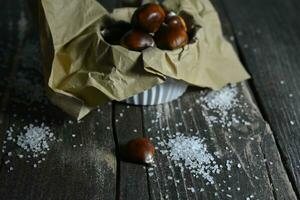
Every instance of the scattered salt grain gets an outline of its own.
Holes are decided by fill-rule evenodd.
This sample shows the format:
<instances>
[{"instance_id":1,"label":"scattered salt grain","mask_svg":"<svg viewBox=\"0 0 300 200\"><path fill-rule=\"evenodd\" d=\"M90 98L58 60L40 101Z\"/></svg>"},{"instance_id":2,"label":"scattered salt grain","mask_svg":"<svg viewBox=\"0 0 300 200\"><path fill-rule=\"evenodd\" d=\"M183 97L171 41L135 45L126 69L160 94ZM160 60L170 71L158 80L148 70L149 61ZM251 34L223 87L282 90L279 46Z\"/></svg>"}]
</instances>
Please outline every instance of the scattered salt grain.
<instances>
[{"instance_id":1,"label":"scattered salt grain","mask_svg":"<svg viewBox=\"0 0 300 200\"><path fill-rule=\"evenodd\" d=\"M209 153L207 149L207 145L204 143L204 139L199 138L194 136L190 137L184 135L180 133L176 133L176 135L170 138L165 142L159 142L158 145L162 147L160 151L162 154L166 154L174 162L175 166L180 167L181 171L183 171L185 167L190 170L193 176L197 177L201 177L209 184L214 184L214 179L212 175L220 173L220 166L216 162L214 156L210 153ZM159 140L159 136L155 138ZM191 148L185 148L189 146Z\"/></svg>"},{"instance_id":2,"label":"scattered salt grain","mask_svg":"<svg viewBox=\"0 0 300 200\"><path fill-rule=\"evenodd\" d=\"M284 85L282 84L285 84L285 81L281 80L280 83L280 84Z\"/></svg>"},{"instance_id":3,"label":"scattered salt grain","mask_svg":"<svg viewBox=\"0 0 300 200\"><path fill-rule=\"evenodd\" d=\"M19 129L14 128L14 126L9 127L6 132L7 134L6 139L3 141L6 143L16 144L23 152L22 154L20 153L17 154L17 158L24 159L30 159L30 160L25 160L29 162L32 158L34 159L38 159L39 160L40 155L46 155L49 150L50 150L50 142L58 141L62 141L60 140L55 137L53 131L52 133L51 129L43 123L37 126L36 126L32 124L27 125ZM13 152L8 152L7 154L8 156L12 156Z\"/></svg>"},{"instance_id":4,"label":"scattered salt grain","mask_svg":"<svg viewBox=\"0 0 300 200\"><path fill-rule=\"evenodd\" d=\"M290 121L290 124L293 125L296 123L294 121Z\"/></svg>"},{"instance_id":5,"label":"scattered salt grain","mask_svg":"<svg viewBox=\"0 0 300 200\"><path fill-rule=\"evenodd\" d=\"M230 160L227 160L226 162L226 166L228 171L231 171L231 164L234 162Z\"/></svg>"},{"instance_id":6,"label":"scattered salt grain","mask_svg":"<svg viewBox=\"0 0 300 200\"><path fill-rule=\"evenodd\" d=\"M75 138L77 136L74 134L72 134L72 137Z\"/></svg>"}]
</instances>

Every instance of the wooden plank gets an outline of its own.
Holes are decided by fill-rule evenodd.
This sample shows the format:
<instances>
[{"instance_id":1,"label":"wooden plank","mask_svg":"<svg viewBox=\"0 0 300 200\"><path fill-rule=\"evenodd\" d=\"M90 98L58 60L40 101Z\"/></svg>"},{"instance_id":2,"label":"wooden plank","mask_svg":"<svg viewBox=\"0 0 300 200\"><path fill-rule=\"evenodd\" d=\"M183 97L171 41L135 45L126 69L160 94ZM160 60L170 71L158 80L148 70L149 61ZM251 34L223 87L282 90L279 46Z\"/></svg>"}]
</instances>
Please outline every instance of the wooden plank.
<instances>
[{"instance_id":1,"label":"wooden plank","mask_svg":"<svg viewBox=\"0 0 300 200\"><path fill-rule=\"evenodd\" d=\"M4 199L112 199L116 198L116 172L117 164L114 152L115 146L112 130L112 104L106 104L79 123L75 122L46 100L43 92L41 68L38 58L39 58L38 41L37 35L31 35L33 38L27 38L18 55L20 55L13 65L15 71L10 80L10 87L8 91L7 100L6 112L0 111L5 117L6 122L2 127L1 135L7 136L4 130L11 126L14 130L13 135L14 137L21 132L22 128L30 123L38 125L42 123L50 127L56 137L63 140L60 142L50 142L50 150L45 157L45 161L40 159L26 158L21 159L18 155L28 155L24 150L14 143L10 141L6 141L4 155L1 160L0 185L0 196ZM25 7L14 7L10 5L9 9L20 13ZM40 163L37 161L44 161Z\"/></svg>"},{"instance_id":2,"label":"wooden plank","mask_svg":"<svg viewBox=\"0 0 300 200\"><path fill-rule=\"evenodd\" d=\"M149 199L149 194L148 189L146 167L141 165L127 162L121 160L119 164L119 193L119 199L136 199L145 200ZM127 104L116 103L114 112L115 116L115 131L117 136L117 140L120 147L119 155L123 153L122 148L127 142L134 138L143 137L143 133L142 112L141 107L133 106L125 105Z\"/></svg>"},{"instance_id":3,"label":"wooden plank","mask_svg":"<svg viewBox=\"0 0 300 200\"><path fill-rule=\"evenodd\" d=\"M283 165L271 131L257 108L246 83L238 86L239 96L239 104L243 105L246 103L249 107L241 109L239 108L235 110L236 116L252 119L250 127L240 125L228 132L218 125L210 127L203 115L203 108L198 105L200 99L203 94L196 90L191 91L178 101L162 106L144 108L145 130L152 130L145 133L152 138L157 147L159 143L163 139L167 140L168 137L174 137L174 134L179 131L186 135L199 137L196 131L200 131L200 137L208 138L207 145L216 151L221 152L222 156L220 162L224 163L227 160L234 162L231 171L225 169L221 174L216 177L216 183L212 186L206 186L203 180L192 177L191 173L187 170L181 173L168 156L158 153L156 160L157 167L148 171L152 176L150 176L150 186L151 198L156 199L166 198L173 199L241 199L251 198L253 194L255 199L297 199ZM221 16L224 30L229 40L231 35L230 24L219 1L213 2ZM157 113L161 113L157 120ZM183 126L179 126L182 122Z\"/></svg>"},{"instance_id":4,"label":"wooden plank","mask_svg":"<svg viewBox=\"0 0 300 200\"><path fill-rule=\"evenodd\" d=\"M147 107L144 108L145 130L150 129L145 133L153 139L154 144L159 148L155 162L157 166L150 170L148 170L150 182L150 190L152 199L245 199L253 196L256 199L296 199L296 198L281 161L272 133L265 122L262 118L249 93L246 85L239 85L238 88L239 105L243 105L243 108L235 108L229 112L232 117L234 113L241 123L233 123L231 130L218 124L214 124L210 127L206 117L213 116L220 119L212 110L206 111L199 103L199 99L206 94L201 94L198 90L190 91L180 99L172 103L159 106ZM161 144L162 140L166 143L172 138L176 138L177 131L188 137L204 138L210 152L218 152L221 158L216 158L216 162L222 165L221 173L213 175L215 183L211 185L206 185L207 182L203 177L195 178L191 172L186 167L182 172L171 158L170 153L160 152L160 150L165 150L167 146ZM227 163L231 164L231 170L228 169ZM250 123L242 123L242 118Z\"/></svg>"},{"instance_id":5,"label":"wooden plank","mask_svg":"<svg viewBox=\"0 0 300 200\"><path fill-rule=\"evenodd\" d=\"M0 24L1 28L0 39L0 77L1 81L0 82L0 133L3 133L7 124L6 115L6 110L10 93L9 87L13 81L15 75L18 67L17 63L20 58L20 53L23 46L24 39L26 36L26 27L23 25L26 23L25 16L25 12L17 12L20 10L20 6L24 5L14 1L3 1L0 10L0 14L1 20ZM4 138L4 134L0 134L0 149L2 149L2 142ZM2 151L0 151L0 158L2 158Z\"/></svg>"},{"instance_id":6,"label":"wooden plank","mask_svg":"<svg viewBox=\"0 0 300 200\"><path fill-rule=\"evenodd\" d=\"M262 1L257 0L249 1L243 1L234 0L230 1L223 1L229 17L234 29L235 36L245 63L253 78L252 83L255 88L256 94L265 117L270 124L274 134L281 153L282 159L299 198L300 198L300 135L298 134L300 129L299 123L300 109L299 80L300 72L299 68L300 58L298 55L300 50L300 40L299 36L300 32L299 12L300 2L295 0L281 1L266 0Z\"/></svg>"}]
</instances>

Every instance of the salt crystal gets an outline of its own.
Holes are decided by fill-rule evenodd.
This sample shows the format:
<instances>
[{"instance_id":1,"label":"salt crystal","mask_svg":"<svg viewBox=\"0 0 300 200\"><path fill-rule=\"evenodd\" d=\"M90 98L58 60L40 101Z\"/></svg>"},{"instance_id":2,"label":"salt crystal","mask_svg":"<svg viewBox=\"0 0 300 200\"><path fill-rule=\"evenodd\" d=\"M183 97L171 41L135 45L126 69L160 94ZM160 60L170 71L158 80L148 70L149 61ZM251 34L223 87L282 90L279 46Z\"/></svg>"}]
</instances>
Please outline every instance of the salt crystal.
<instances>
[{"instance_id":1,"label":"salt crystal","mask_svg":"<svg viewBox=\"0 0 300 200\"><path fill-rule=\"evenodd\" d=\"M159 151L163 154L167 154L167 158L169 156L172 161L176 164L174 165L180 167L181 172L184 170L183 166L190 170L191 174L196 177L197 176L201 176L205 180L206 180L208 184L214 184L214 179L212 174L216 174L220 173L220 169L218 164L216 164L215 159L212 154L208 152L206 144L203 143L204 139L199 138L195 136L189 137L184 135L180 133L176 133L175 136L171 137L166 143L161 143L158 145L167 149L162 149Z\"/></svg>"},{"instance_id":2,"label":"salt crystal","mask_svg":"<svg viewBox=\"0 0 300 200\"><path fill-rule=\"evenodd\" d=\"M77 136L74 134L72 134L72 137L75 138Z\"/></svg>"},{"instance_id":3,"label":"salt crystal","mask_svg":"<svg viewBox=\"0 0 300 200\"><path fill-rule=\"evenodd\" d=\"M296 123L294 121L290 121L290 124L293 125Z\"/></svg>"}]
</instances>

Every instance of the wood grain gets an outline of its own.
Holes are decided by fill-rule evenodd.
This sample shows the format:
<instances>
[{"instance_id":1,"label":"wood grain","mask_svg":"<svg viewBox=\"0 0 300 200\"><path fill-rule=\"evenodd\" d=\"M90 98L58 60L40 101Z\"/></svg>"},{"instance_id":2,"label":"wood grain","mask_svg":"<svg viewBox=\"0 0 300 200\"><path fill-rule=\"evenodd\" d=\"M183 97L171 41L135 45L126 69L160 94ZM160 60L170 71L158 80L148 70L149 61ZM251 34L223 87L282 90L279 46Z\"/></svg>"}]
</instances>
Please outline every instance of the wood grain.
<instances>
[{"instance_id":1,"label":"wood grain","mask_svg":"<svg viewBox=\"0 0 300 200\"><path fill-rule=\"evenodd\" d=\"M24 37L22 44L19 49L12 57L17 57L9 67L10 79L9 86L6 92L5 109L2 109L1 115L5 116L5 122L1 126L1 137L6 137L5 130L9 127L13 127L15 135L20 134L24 126L31 123L38 125L43 122L53 131L57 138L62 139L62 142L50 143L50 150L42 163L38 163L37 159L21 159L16 155L21 154L27 155L19 146L7 141L4 154L1 160L0 185L1 185L0 192L1 199L116 199L116 174L117 164L115 154L115 144L112 129L112 105L108 104L101 107L100 110L94 112L84 120L78 123L73 120L57 108L49 103L43 93L43 78L41 72L41 66L39 60L39 54L38 33ZM19 7L9 2L7 9L14 10L18 13L24 12L24 4L17 2ZM24 23L28 22L25 15ZM20 23L19 19L14 24ZM37 167L33 166L37 163Z\"/></svg>"},{"instance_id":2,"label":"wood grain","mask_svg":"<svg viewBox=\"0 0 300 200\"><path fill-rule=\"evenodd\" d=\"M220 175L214 175L215 184L211 185L206 185L206 181L202 178L195 178L189 170L181 171L168 156L158 152L155 160L156 166L149 173L154 174L150 177L150 190L152 199L231 199L245 199L253 195L255 199L297 199L281 162L281 160L272 133L263 119L249 94L246 85L238 86L239 94L239 104L246 105L243 113L240 108L232 111L235 115L252 122L251 125L235 124L230 131L220 125L215 125L211 128L203 115L203 109L197 102L201 96L199 90L190 91L180 99L172 103L154 107L144 107L145 126L145 130L150 129L146 134L153 139L154 144L161 149L159 143L164 140L168 141L169 137L175 137L175 132L180 132L189 137L194 136L200 138L204 138L210 152L219 152L221 156L216 162L224 166ZM225 165L228 161L232 161L232 169L228 170ZM156 113L161 113L158 119ZM159 120L154 123L150 122L157 119ZM183 126L178 126L181 122Z\"/></svg>"},{"instance_id":3,"label":"wood grain","mask_svg":"<svg viewBox=\"0 0 300 200\"><path fill-rule=\"evenodd\" d=\"M137 106L131 106L124 104L116 102L114 112L114 124L120 151L118 154L120 155L124 154L123 148L126 143L132 139L143 137L143 131L142 112L141 107ZM118 184L119 186L119 199L136 199L145 200L149 199L148 187L147 178L146 167L142 165L127 162L121 159L119 165L119 170L120 175Z\"/></svg>"},{"instance_id":4,"label":"wood grain","mask_svg":"<svg viewBox=\"0 0 300 200\"><path fill-rule=\"evenodd\" d=\"M300 135L298 134L300 129L299 122L300 110L299 99L300 101L299 84L300 69L299 67L300 59L298 55L300 50L300 31L299 12L300 2L293 0L283 1L263 0L243 1L234 0L230 1L223 1L232 24L240 52L247 67L253 77L252 82L255 89L256 95L262 109L265 117L270 124L279 147L284 164L293 183L297 192L299 199L300 195Z\"/></svg>"}]
</instances>

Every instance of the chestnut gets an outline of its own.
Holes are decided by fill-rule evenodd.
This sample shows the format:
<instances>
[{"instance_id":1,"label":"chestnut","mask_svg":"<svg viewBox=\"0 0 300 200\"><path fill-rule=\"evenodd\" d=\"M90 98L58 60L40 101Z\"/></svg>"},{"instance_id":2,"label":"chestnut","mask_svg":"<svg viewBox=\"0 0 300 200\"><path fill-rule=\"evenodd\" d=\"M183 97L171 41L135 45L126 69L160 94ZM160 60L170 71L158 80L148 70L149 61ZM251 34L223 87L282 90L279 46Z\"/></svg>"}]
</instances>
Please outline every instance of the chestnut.
<instances>
[{"instance_id":1,"label":"chestnut","mask_svg":"<svg viewBox=\"0 0 300 200\"><path fill-rule=\"evenodd\" d=\"M194 17L187 13L188 12L182 11L179 15L184 21L186 25L187 30L188 34L191 30L195 28L195 22Z\"/></svg>"},{"instance_id":2,"label":"chestnut","mask_svg":"<svg viewBox=\"0 0 300 200\"><path fill-rule=\"evenodd\" d=\"M153 47L155 44L154 40L151 35L148 34L140 30L132 29L124 35L121 39L121 44L122 46L131 50L137 51L141 51L149 47Z\"/></svg>"},{"instance_id":3,"label":"chestnut","mask_svg":"<svg viewBox=\"0 0 300 200\"><path fill-rule=\"evenodd\" d=\"M115 45L120 44L120 39L121 41L122 36L130 30L132 29L132 27L130 23L123 21L119 21L117 22L111 23L111 24L105 27L104 28L101 32L102 35L105 41L111 44Z\"/></svg>"},{"instance_id":4,"label":"chestnut","mask_svg":"<svg viewBox=\"0 0 300 200\"><path fill-rule=\"evenodd\" d=\"M186 31L187 31L187 27L185 22L183 18L180 16L174 15L170 15L166 18L165 23L169 26L176 27L184 29Z\"/></svg>"},{"instance_id":5,"label":"chestnut","mask_svg":"<svg viewBox=\"0 0 300 200\"><path fill-rule=\"evenodd\" d=\"M153 3L148 3L138 8L133 15L132 20L133 25L142 29L148 32L149 33L155 33L159 28L164 21L165 17L165 13L163 9L160 5Z\"/></svg>"},{"instance_id":6,"label":"chestnut","mask_svg":"<svg viewBox=\"0 0 300 200\"><path fill-rule=\"evenodd\" d=\"M155 148L154 146L148 138L137 138L128 142L125 147L123 147L121 154L125 160L137 163L142 163L149 164L154 162L154 158Z\"/></svg>"},{"instance_id":7,"label":"chestnut","mask_svg":"<svg viewBox=\"0 0 300 200\"><path fill-rule=\"evenodd\" d=\"M185 28L174 26L170 26L163 24L157 33L156 33L154 38L157 46L162 49L171 50L172 50L183 47L184 46L188 43L188 37L187 32L183 29Z\"/></svg>"}]
</instances>

